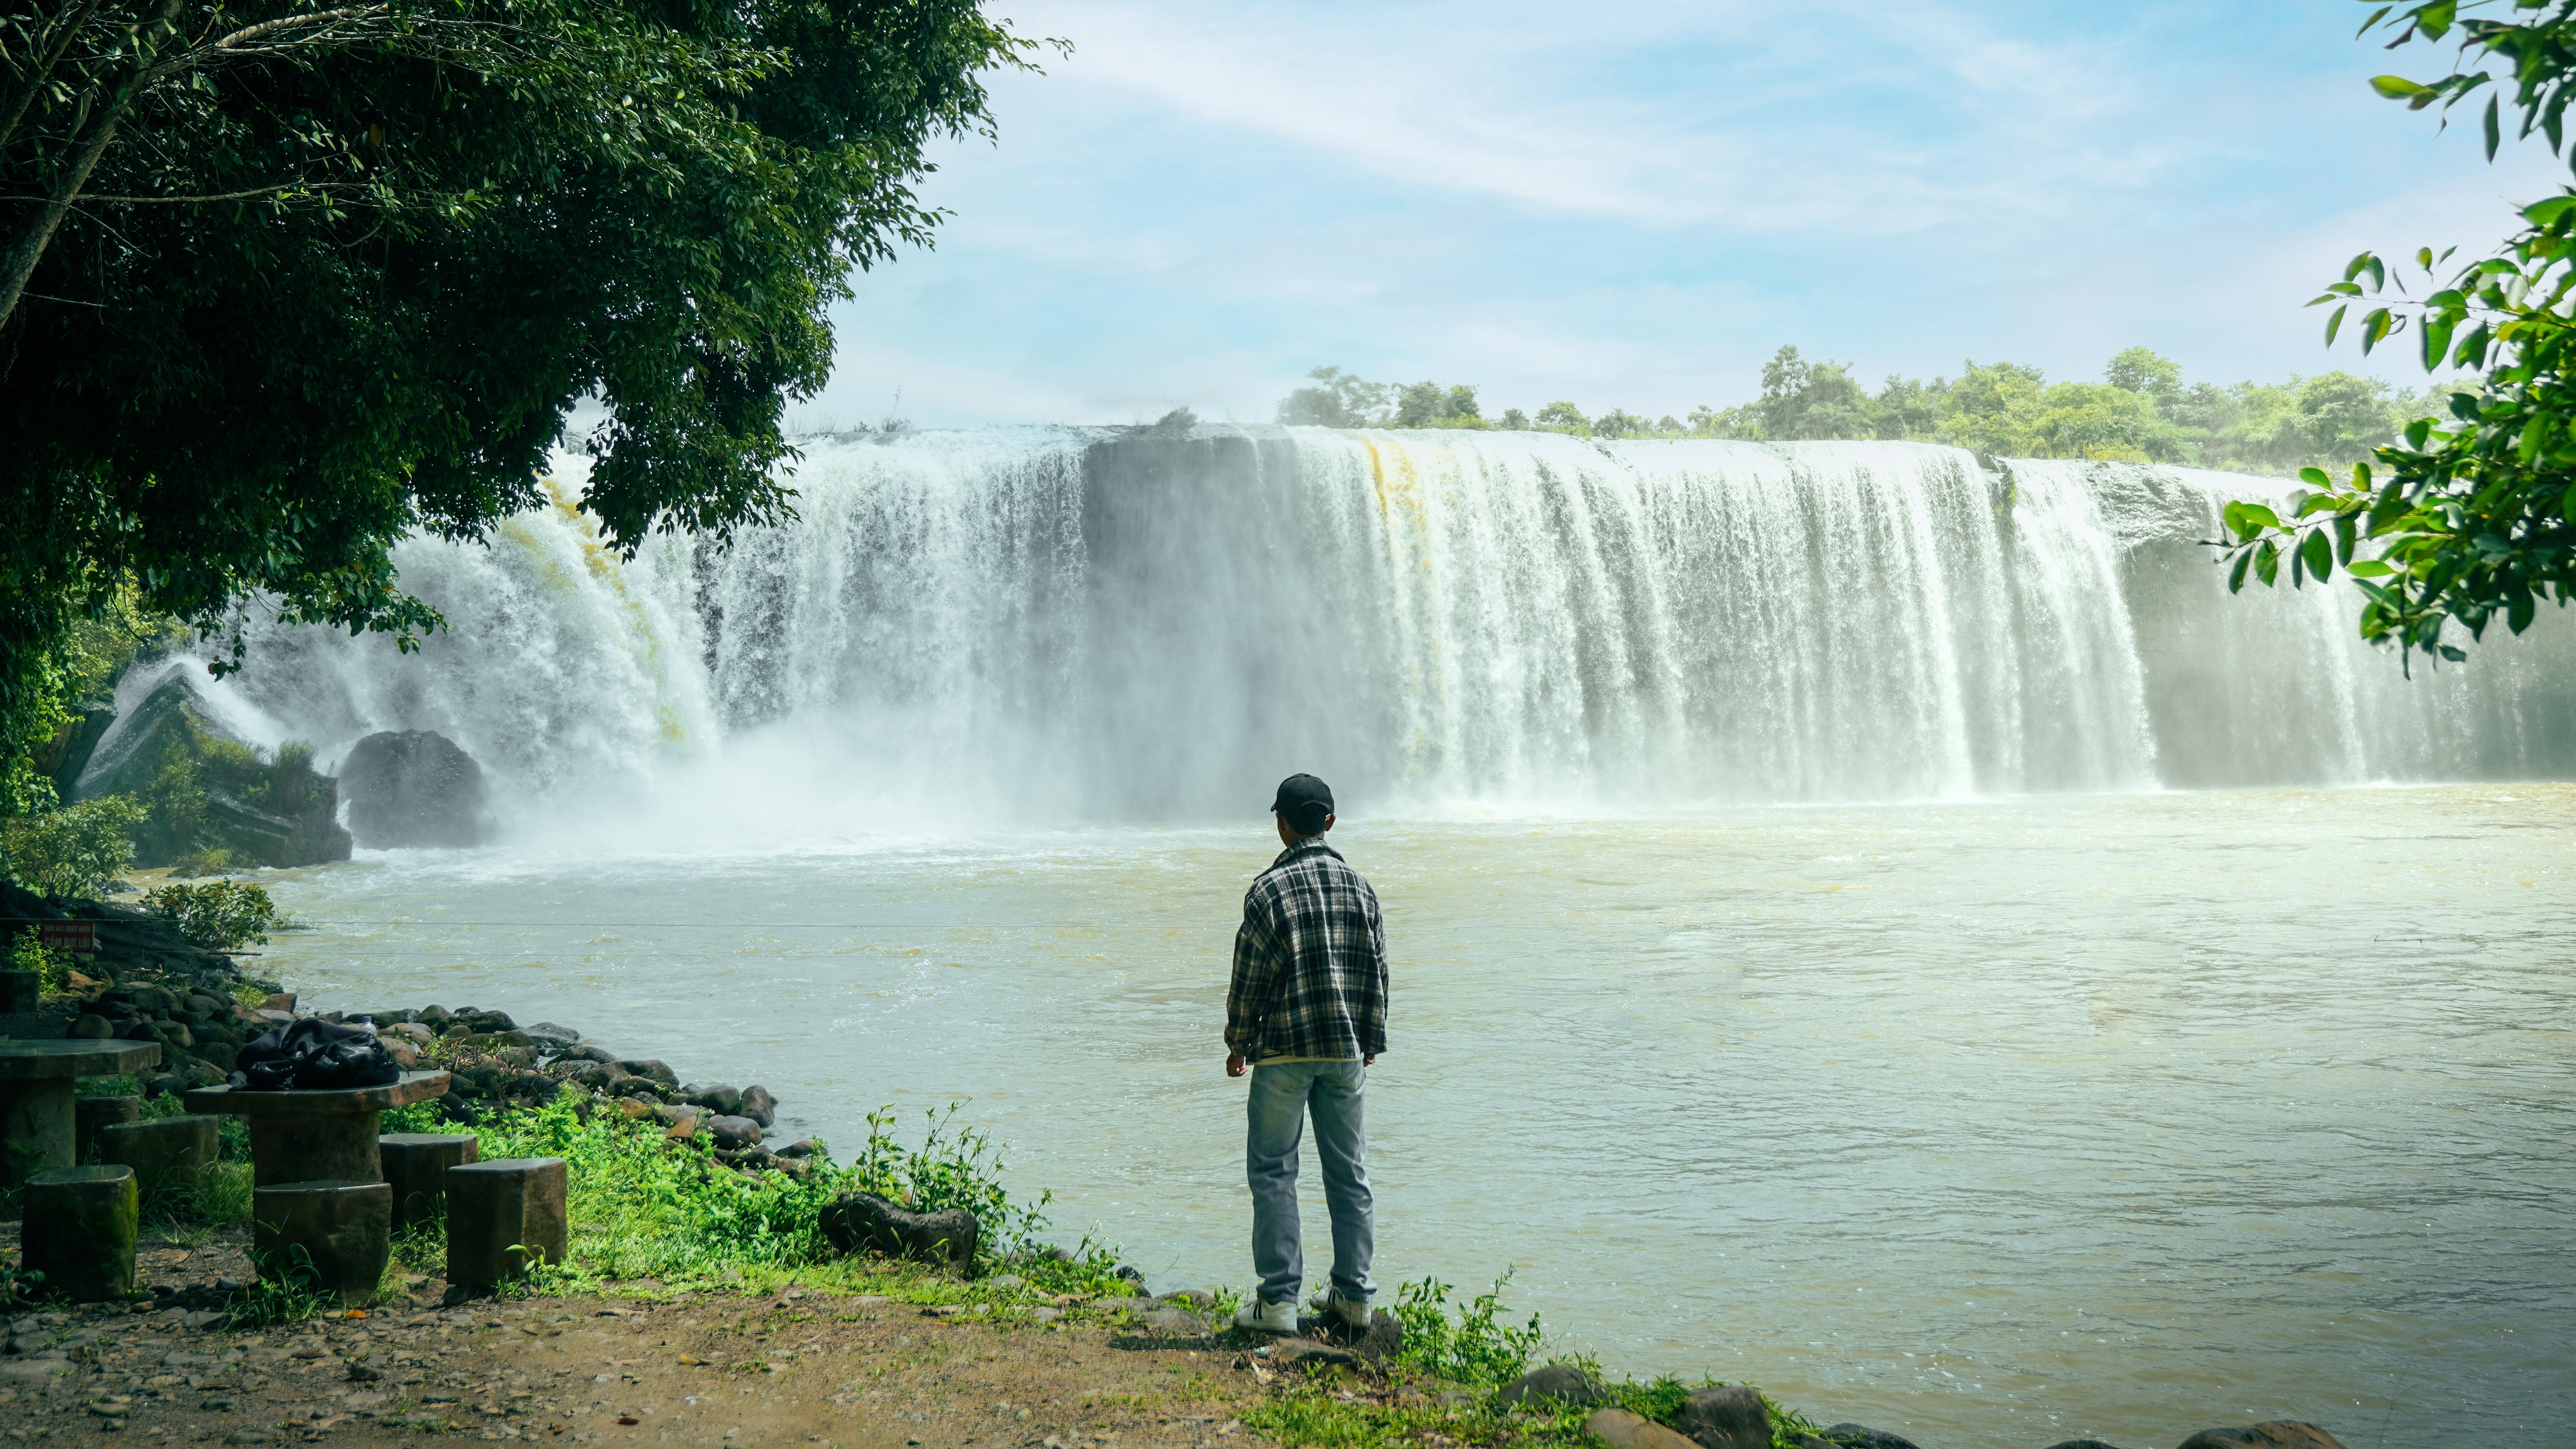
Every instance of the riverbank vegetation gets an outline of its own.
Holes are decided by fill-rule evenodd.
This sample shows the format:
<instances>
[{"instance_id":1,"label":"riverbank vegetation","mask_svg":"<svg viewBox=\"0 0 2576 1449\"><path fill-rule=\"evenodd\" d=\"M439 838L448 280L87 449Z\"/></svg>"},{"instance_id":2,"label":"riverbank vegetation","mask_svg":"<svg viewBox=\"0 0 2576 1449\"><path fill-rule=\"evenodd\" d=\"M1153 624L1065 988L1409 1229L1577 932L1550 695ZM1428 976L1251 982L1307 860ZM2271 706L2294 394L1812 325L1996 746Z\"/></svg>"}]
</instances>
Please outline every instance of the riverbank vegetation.
<instances>
[{"instance_id":1,"label":"riverbank vegetation","mask_svg":"<svg viewBox=\"0 0 2576 1449\"><path fill-rule=\"evenodd\" d=\"M2048 381L2040 368L2011 363L1965 363L1959 376L1922 379L1891 375L1873 392L1843 363L1807 360L1795 346L1783 346L1763 368L1760 395L1744 403L1652 419L1617 407L1589 417L1573 401L1552 401L1529 418L1512 408L1491 421L1483 417L1472 386L1420 383L1402 387L1366 381L1337 368L1321 368L1279 405L1278 421L1336 426L1528 429L1602 438L1696 438L1764 441L1901 440L1950 444L2001 456L2148 461L2253 473L2288 473L2309 465L2348 466L2437 406L2436 398L2339 371L2272 384L2186 382L2177 363L2139 346L2112 357L2100 382Z\"/></svg>"},{"instance_id":2,"label":"riverbank vegetation","mask_svg":"<svg viewBox=\"0 0 2576 1449\"><path fill-rule=\"evenodd\" d=\"M2458 623L2474 641L2495 621L2519 635L2546 601L2563 607L2576 592L2576 282L2576 187L2561 185L2556 195L2522 208L2523 229L2493 255L2459 262L2453 250L2418 249L2411 266L2363 252L2309 305L2326 308L2325 342L2346 336L2364 353L2409 330L2424 370L2461 369L2472 378L2347 472L2312 467L2300 476L2311 487L2281 512L2262 502L2239 502L2226 511L2231 585L2324 582L2341 567L2365 597L2357 623L2363 637L2438 661L2465 661ZM2565 0L2516 0L2504 20L2495 5L2431 0L2376 8L2361 30L2392 33L2388 48L2459 37L2450 72L2428 84L2389 74L2372 81L2379 93L2418 111L2472 102L2491 162L2501 146L2508 86L2519 141L2539 135L2555 153L2563 150L2562 116L2576 91L2576 6Z\"/></svg>"}]
</instances>

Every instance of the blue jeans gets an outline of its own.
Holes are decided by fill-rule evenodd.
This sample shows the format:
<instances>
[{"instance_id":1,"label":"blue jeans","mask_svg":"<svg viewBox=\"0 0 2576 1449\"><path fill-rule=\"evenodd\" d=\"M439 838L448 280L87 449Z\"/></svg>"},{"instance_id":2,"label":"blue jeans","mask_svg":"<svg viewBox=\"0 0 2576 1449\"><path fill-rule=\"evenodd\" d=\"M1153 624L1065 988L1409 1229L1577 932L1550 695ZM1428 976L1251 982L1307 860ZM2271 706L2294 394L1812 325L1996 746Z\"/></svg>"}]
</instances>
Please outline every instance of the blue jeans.
<instances>
[{"instance_id":1,"label":"blue jeans","mask_svg":"<svg viewBox=\"0 0 2576 1449\"><path fill-rule=\"evenodd\" d=\"M1366 1303L1374 1289L1368 1273L1373 1252L1372 1198L1365 1167L1364 1096L1367 1070L1361 1061L1288 1062L1254 1067L1248 1101L1247 1172L1254 1205L1253 1250L1262 1302L1296 1301L1303 1286L1303 1262L1297 1194L1298 1152L1306 1114L1312 1112L1334 1241L1331 1286L1347 1298Z\"/></svg>"}]
</instances>

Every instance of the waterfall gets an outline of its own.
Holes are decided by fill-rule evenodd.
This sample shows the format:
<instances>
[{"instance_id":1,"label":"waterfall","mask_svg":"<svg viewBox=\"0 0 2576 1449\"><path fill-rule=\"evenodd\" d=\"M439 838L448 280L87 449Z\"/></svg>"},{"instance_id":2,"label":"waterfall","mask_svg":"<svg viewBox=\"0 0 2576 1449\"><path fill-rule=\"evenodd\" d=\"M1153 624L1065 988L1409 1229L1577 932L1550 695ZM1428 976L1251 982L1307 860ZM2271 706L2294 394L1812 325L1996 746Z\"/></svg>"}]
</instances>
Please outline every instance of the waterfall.
<instances>
[{"instance_id":1,"label":"waterfall","mask_svg":"<svg viewBox=\"0 0 2576 1449\"><path fill-rule=\"evenodd\" d=\"M450 622L415 655L317 628L255 630L247 673L207 688L259 743L309 740L327 762L376 729L438 729L479 759L523 832L667 807L687 828L792 834L875 822L1221 818L1259 813L1278 775L1322 773L1357 811L1580 811L2214 786L2565 775L2576 767L2576 677L2561 620L2411 680L2354 635L2355 597L2344 587L2227 594L2205 548L2225 499L2282 492L2275 482L2143 465L1982 460L1956 449L1897 443L1596 442L1548 434L1201 427L1184 436L1138 430L1014 429L807 444L794 522L731 543L665 536L620 562L565 501L512 519L483 544L410 539L396 551L402 580Z\"/></svg>"}]
</instances>

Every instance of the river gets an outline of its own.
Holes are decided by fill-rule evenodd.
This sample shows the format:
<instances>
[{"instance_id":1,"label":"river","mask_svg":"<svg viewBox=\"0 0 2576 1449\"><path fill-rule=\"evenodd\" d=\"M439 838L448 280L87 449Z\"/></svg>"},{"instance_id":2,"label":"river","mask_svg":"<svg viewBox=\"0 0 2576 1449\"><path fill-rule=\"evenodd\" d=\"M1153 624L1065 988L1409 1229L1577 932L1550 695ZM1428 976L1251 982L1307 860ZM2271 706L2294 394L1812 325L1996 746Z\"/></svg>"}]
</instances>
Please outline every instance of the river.
<instances>
[{"instance_id":1,"label":"river","mask_svg":"<svg viewBox=\"0 0 2576 1449\"><path fill-rule=\"evenodd\" d=\"M1357 806L1333 838L1383 894L1395 975L1391 1049L1373 1073L1370 1118L1382 1288L1430 1275L1473 1289L1509 1270L1508 1304L1615 1370L1756 1381L1785 1403L1906 1433L1931 1449L2028 1449L2083 1435L2151 1449L2203 1427L2284 1416L2325 1423L2352 1449L2559 1442L2576 1415L2576 982L2569 974L2572 786L2461 784L2414 788L2049 795L1947 803L1758 805L1584 819L1462 809L1391 819ZM854 1143L872 1107L896 1106L907 1134L946 1103L1003 1140L1017 1190L1053 1189L1058 1237L1106 1236L1159 1287L1248 1282L1239 1085L1222 1075L1220 1031L1231 930L1243 884L1275 851L1256 780L1240 827L957 830L912 811L771 838L389 852L268 878L283 906L318 929L279 936L262 964L323 1009L472 1004L560 1022L701 1081L762 1081L783 1101L781 1132ZM1328 1238L1308 1147L1310 1273Z\"/></svg>"}]
</instances>

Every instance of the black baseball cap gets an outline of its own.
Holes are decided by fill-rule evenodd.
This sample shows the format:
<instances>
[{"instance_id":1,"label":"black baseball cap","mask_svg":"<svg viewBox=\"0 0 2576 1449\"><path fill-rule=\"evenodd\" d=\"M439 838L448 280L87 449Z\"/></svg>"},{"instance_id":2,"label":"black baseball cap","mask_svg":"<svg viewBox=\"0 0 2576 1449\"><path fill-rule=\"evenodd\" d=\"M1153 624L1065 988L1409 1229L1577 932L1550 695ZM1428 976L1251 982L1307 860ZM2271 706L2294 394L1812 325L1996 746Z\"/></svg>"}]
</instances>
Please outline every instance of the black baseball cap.
<instances>
[{"instance_id":1,"label":"black baseball cap","mask_svg":"<svg viewBox=\"0 0 2576 1449\"><path fill-rule=\"evenodd\" d=\"M1330 787L1318 777L1301 773L1286 778L1278 786L1271 809L1295 828L1306 834L1321 833L1326 818L1335 813L1334 800Z\"/></svg>"}]
</instances>

